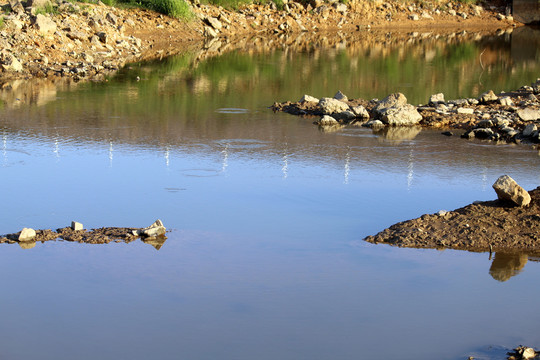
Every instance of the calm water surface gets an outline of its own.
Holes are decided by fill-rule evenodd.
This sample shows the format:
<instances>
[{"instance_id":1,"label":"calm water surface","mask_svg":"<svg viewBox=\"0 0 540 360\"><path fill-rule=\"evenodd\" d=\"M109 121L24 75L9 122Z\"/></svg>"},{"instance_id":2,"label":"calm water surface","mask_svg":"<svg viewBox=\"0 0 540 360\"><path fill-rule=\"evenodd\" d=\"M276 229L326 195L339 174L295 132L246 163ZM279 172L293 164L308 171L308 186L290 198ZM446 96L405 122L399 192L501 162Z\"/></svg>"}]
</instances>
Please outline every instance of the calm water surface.
<instances>
[{"instance_id":1,"label":"calm water surface","mask_svg":"<svg viewBox=\"0 0 540 360\"><path fill-rule=\"evenodd\" d=\"M508 35L464 41L444 39L419 41L386 47L378 54L353 44L340 49L282 49L247 54L237 50L196 63L196 54L186 54L154 64L138 64L105 84L80 84L67 89L19 84L1 95L4 109L0 112L2 203L0 233L16 232L22 227L59 228L77 219L89 229L104 226L147 226L159 217L171 231L160 251L143 242L88 245L64 242L39 243L32 250L6 244L0 246L2 277L0 359L462 359L468 356L503 358L505 348L523 344L540 347L537 329L540 267L535 258L497 254L494 261L486 254L451 251L402 249L364 243L361 239L401 220L496 197L491 185L500 174L509 174L529 190L540 184L538 152L525 146L497 146L441 136L438 131L394 131L384 134L354 127L331 132L321 131L308 120L270 112L267 107L275 101L300 98L304 93L328 97L340 89L351 97L381 97L395 90L403 91L414 103L426 102L430 94L443 91L447 98L473 96L486 89L509 90L540 77L539 52L526 52ZM480 65L478 55L495 54Z\"/></svg>"}]
</instances>

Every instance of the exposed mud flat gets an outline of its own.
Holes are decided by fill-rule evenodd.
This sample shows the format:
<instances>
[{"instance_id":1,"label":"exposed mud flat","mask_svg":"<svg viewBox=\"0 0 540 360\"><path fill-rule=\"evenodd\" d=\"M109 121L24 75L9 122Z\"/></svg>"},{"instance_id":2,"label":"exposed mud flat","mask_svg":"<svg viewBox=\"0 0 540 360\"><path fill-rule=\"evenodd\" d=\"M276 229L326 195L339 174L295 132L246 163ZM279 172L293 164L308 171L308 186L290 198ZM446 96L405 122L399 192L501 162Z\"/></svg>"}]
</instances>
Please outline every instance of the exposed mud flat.
<instances>
[{"instance_id":1,"label":"exposed mud flat","mask_svg":"<svg viewBox=\"0 0 540 360\"><path fill-rule=\"evenodd\" d=\"M475 251L525 252L529 254L540 254L540 187L529 192L532 201L527 207L521 207L499 200L479 202L451 211L442 210L436 214L426 214L418 218L398 223L373 236L368 236L363 240L377 244L382 243L400 247L419 248L452 249Z\"/></svg>"}]
</instances>

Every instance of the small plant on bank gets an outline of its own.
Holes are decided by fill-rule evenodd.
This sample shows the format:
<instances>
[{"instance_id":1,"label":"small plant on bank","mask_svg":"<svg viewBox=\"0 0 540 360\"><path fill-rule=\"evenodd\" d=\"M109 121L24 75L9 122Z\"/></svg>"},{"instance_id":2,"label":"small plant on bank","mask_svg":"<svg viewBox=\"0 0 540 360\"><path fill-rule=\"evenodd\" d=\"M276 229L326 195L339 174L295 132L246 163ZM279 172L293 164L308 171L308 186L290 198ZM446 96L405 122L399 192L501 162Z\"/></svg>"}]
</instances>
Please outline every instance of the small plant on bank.
<instances>
[{"instance_id":1,"label":"small plant on bank","mask_svg":"<svg viewBox=\"0 0 540 360\"><path fill-rule=\"evenodd\" d=\"M0 30L2 30L3 29L5 24L4 21L4 16L0 16Z\"/></svg>"},{"instance_id":2,"label":"small plant on bank","mask_svg":"<svg viewBox=\"0 0 540 360\"><path fill-rule=\"evenodd\" d=\"M180 18L187 20L192 19L193 15L190 8L188 3L184 0L143 0L142 4L150 9L163 14L171 16L171 17Z\"/></svg>"},{"instance_id":3,"label":"small plant on bank","mask_svg":"<svg viewBox=\"0 0 540 360\"><path fill-rule=\"evenodd\" d=\"M37 8L35 12L36 15L40 14L44 15L45 14L59 14L58 8L54 6L50 2L48 3L42 7Z\"/></svg>"}]
</instances>

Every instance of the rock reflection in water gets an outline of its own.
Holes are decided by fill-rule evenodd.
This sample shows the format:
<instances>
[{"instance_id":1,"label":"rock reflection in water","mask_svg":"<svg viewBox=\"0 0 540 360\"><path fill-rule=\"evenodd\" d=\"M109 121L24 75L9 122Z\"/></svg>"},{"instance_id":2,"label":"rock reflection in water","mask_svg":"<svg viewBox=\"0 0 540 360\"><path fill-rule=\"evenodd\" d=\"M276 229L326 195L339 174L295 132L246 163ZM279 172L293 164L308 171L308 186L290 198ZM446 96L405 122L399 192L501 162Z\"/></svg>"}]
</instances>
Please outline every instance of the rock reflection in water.
<instances>
[{"instance_id":1,"label":"rock reflection in water","mask_svg":"<svg viewBox=\"0 0 540 360\"><path fill-rule=\"evenodd\" d=\"M406 127L401 126L399 127L387 127L382 129L378 131L374 131L374 133L382 138L382 139L390 141L395 144L400 144L404 141L412 140L422 131L421 127L414 126Z\"/></svg>"},{"instance_id":2,"label":"rock reflection in water","mask_svg":"<svg viewBox=\"0 0 540 360\"><path fill-rule=\"evenodd\" d=\"M527 254L513 253L503 253L500 252L496 253L489 271L490 275L496 280L503 282L508 280L512 277L518 275L523 269L527 262L529 258Z\"/></svg>"}]
</instances>

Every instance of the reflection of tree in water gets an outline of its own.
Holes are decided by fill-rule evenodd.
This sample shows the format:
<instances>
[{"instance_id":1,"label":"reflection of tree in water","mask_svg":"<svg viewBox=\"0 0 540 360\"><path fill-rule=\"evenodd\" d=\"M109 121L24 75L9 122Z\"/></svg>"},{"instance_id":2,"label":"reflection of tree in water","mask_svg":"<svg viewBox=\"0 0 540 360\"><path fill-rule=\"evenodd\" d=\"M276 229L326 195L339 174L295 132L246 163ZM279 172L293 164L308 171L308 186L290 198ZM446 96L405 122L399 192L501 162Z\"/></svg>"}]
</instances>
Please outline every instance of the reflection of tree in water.
<instances>
[{"instance_id":1,"label":"reflection of tree in water","mask_svg":"<svg viewBox=\"0 0 540 360\"><path fill-rule=\"evenodd\" d=\"M496 280L503 282L520 273L524 267L528 260L528 254L510 253L496 253L493 261L489 271L490 275Z\"/></svg>"}]
</instances>

